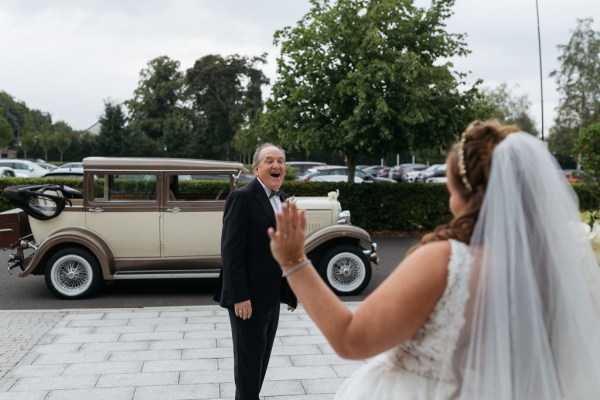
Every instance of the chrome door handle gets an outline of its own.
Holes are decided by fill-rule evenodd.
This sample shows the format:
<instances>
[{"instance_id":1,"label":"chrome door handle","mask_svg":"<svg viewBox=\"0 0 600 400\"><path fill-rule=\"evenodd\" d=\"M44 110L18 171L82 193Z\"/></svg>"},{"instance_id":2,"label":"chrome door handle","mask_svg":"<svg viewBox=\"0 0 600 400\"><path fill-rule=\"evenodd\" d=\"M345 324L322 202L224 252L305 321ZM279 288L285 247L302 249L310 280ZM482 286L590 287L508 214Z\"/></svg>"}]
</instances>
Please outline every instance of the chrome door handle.
<instances>
[{"instance_id":1,"label":"chrome door handle","mask_svg":"<svg viewBox=\"0 0 600 400\"><path fill-rule=\"evenodd\" d=\"M181 212L181 209L179 207L176 207L172 208L167 208L167 212L172 212L177 213Z\"/></svg>"},{"instance_id":2,"label":"chrome door handle","mask_svg":"<svg viewBox=\"0 0 600 400\"><path fill-rule=\"evenodd\" d=\"M103 209L104 208L97 207L89 209L90 212L100 213L104 211Z\"/></svg>"}]
</instances>

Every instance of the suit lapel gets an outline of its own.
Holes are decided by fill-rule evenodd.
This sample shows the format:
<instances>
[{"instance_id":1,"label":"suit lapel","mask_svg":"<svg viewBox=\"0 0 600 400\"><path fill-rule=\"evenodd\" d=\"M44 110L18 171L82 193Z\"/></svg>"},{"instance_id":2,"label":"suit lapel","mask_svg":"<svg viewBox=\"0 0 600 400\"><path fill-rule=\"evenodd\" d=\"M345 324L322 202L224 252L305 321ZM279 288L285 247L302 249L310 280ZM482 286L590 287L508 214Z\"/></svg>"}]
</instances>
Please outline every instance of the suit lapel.
<instances>
[{"instance_id":1,"label":"suit lapel","mask_svg":"<svg viewBox=\"0 0 600 400\"><path fill-rule=\"evenodd\" d=\"M256 197L258 202L263 210L267 216L271 225L275 227L275 214L269 199L268 198L264 189L258 180L256 178L253 182L254 186L254 193Z\"/></svg>"}]
</instances>

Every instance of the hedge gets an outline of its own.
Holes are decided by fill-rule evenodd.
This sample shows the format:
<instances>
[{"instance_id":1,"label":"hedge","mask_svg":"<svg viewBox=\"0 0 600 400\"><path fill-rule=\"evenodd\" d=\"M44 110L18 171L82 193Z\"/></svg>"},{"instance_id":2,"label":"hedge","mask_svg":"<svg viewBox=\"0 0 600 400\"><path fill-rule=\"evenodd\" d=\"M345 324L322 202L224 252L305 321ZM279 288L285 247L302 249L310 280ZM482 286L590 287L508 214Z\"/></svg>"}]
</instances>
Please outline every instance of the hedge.
<instances>
[{"instance_id":1,"label":"hedge","mask_svg":"<svg viewBox=\"0 0 600 400\"><path fill-rule=\"evenodd\" d=\"M351 211L353 223L371 232L382 231L420 232L431 230L437 226L450 220L451 215L448 209L448 193L444 184L413 183L381 184L359 184L320 182L285 181L282 189L289 195L299 196L327 196L328 192L339 190L339 200L343 209ZM46 179L0 178L0 189L14 185L33 185L49 183L62 184L81 189L82 179ZM573 186L579 198L581 212L600 209L600 200L597 196L598 191L591 184L575 184ZM222 185L226 190L227 182L184 182L179 183L196 186L199 194L203 191L213 192L216 185ZM13 208L3 194L0 198L0 212Z\"/></svg>"}]
</instances>

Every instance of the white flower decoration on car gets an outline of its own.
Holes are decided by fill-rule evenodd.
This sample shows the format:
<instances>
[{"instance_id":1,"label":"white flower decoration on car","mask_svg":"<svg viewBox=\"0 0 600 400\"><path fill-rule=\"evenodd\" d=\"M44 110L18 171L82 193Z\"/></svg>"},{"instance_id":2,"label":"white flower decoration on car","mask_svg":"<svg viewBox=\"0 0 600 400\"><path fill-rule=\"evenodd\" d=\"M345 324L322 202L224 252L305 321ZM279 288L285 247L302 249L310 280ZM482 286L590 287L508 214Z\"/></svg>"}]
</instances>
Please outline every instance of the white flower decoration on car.
<instances>
[{"instance_id":1,"label":"white flower decoration on car","mask_svg":"<svg viewBox=\"0 0 600 400\"><path fill-rule=\"evenodd\" d=\"M337 201L337 200L339 196L339 188L338 190L329 192L328 195L328 199L332 201Z\"/></svg>"}]
</instances>

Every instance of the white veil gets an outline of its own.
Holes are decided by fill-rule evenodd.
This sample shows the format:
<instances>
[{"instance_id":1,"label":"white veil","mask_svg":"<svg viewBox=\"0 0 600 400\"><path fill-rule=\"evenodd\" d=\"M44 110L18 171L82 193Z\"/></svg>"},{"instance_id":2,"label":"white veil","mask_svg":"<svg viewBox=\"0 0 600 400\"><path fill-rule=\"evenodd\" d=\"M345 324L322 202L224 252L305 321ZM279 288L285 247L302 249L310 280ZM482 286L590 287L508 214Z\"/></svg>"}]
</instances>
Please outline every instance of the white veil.
<instances>
[{"instance_id":1,"label":"white veil","mask_svg":"<svg viewBox=\"0 0 600 400\"><path fill-rule=\"evenodd\" d=\"M600 272L589 242L583 235L578 236L580 219L575 193L560 173L560 168L542 141L525 132L509 134L494 150L490 176L484 200L470 243L475 261L472 267L470 298L465 307L465 324L458 343L449 352L444 377L459 383L456 397L462 399L600 399L600 319L591 297L600 295Z\"/></svg>"}]
</instances>

